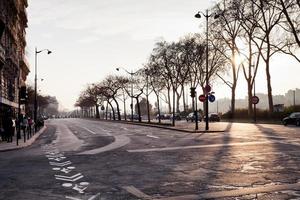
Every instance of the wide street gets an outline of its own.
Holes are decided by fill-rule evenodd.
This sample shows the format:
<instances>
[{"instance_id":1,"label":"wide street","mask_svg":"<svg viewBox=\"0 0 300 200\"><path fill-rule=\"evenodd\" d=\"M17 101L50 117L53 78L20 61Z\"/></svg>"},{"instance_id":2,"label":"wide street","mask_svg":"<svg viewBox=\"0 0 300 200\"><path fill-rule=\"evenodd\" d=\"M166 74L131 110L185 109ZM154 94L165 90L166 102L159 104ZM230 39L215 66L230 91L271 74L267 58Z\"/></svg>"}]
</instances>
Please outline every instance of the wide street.
<instances>
[{"instance_id":1,"label":"wide street","mask_svg":"<svg viewBox=\"0 0 300 200\"><path fill-rule=\"evenodd\" d=\"M300 127L289 126L258 124L228 124L228 131L215 133L190 133L119 123L79 119L55 119L46 121L47 129L31 147L14 151L0 152L0 199L8 200L13 199L31 200L36 199L55 200L60 199L83 200L94 199L109 200L162 199L167 200L218 199L300 199Z\"/></svg>"}]
</instances>

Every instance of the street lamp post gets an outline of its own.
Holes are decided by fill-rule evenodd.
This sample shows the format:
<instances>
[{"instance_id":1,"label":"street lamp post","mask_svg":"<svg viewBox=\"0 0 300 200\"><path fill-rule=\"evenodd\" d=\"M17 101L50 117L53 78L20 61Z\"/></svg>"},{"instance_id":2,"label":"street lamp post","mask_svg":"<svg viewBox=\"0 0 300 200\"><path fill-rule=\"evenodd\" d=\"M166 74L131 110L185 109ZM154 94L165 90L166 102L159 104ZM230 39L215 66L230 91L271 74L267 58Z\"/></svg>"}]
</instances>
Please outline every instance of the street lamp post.
<instances>
[{"instance_id":1,"label":"street lamp post","mask_svg":"<svg viewBox=\"0 0 300 200\"><path fill-rule=\"evenodd\" d=\"M34 100L34 121L36 125L37 122L37 106L38 108L37 103L37 55L42 52L45 51L47 51L47 54L51 54L53 52L48 49L39 50L39 52L36 47L35 49L35 85L34 89L35 93ZM35 127L35 132L36 130L36 126Z\"/></svg>"},{"instance_id":2,"label":"street lamp post","mask_svg":"<svg viewBox=\"0 0 300 200\"><path fill-rule=\"evenodd\" d=\"M206 19L206 86L210 85L209 84L208 67L208 40L209 42L208 33L208 22L209 18L213 16L215 20L216 19L220 16L217 14L210 14L209 15L208 10L206 10L206 13L204 13L200 11L194 16L197 18L201 18L201 13ZM206 112L205 111L206 121L205 130L209 130L209 126L208 111L208 92L206 92L206 98L205 102Z\"/></svg>"},{"instance_id":3,"label":"street lamp post","mask_svg":"<svg viewBox=\"0 0 300 200\"><path fill-rule=\"evenodd\" d=\"M134 73L131 69L131 72L130 72L124 68L122 67L118 68L116 68L117 71L121 71L119 70L122 69L127 73L130 74L131 78L131 107L130 105L131 109L131 121L133 121L133 75L137 73L137 71L135 72Z\"/></svg>"}]
</instances>

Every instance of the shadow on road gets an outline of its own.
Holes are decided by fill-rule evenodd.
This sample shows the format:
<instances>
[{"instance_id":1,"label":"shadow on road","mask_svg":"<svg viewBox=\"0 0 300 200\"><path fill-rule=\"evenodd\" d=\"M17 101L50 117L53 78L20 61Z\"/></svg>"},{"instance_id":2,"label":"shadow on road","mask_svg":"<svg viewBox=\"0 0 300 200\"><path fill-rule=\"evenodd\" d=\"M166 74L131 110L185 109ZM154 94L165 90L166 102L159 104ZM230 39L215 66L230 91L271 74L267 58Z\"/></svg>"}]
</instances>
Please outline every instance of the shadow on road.
<instances>
[{"instance_id":1,"label":"shadow on road","mask_svg":"<svg viewBox=\"0 0 300 200\"><path fill-rule=\"evenodd\" d=\"M300 164L299 153L300 148L299 147L299 143L294 143L289 140L293 140L296 138L287 138L287 135L279 134L278 130L258 124L255 125L267 139L272 141L272 151L268 158L268 163L263 167L269 172L270 172L266 178L273 182L288 183L297 183L300 177L300 173L299 168Z\"/></svg>"}]
</instances>

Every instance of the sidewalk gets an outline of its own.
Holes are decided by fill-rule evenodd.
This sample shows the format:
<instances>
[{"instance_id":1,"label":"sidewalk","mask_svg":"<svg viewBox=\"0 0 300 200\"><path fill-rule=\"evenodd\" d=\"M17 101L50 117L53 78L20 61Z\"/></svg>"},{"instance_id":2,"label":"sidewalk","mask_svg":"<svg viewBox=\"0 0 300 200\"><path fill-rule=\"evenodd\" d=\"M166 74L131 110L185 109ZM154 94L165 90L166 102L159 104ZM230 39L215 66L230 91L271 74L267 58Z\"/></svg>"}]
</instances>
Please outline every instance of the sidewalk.
<instances>
[{"instance_id":1,"label":"sidewalk","mask_svg":"<svg viewBox=\"0 0 300 200\"><path fill-rule=\"evenodd\" d=\"M45 126L42 128L34 135L28 140L24 143L24 139L22 133L21 136L22 138L18 140L18 145L17 147L16 140L16 134L13 138L13 142L12 143L8 143L5 141L1 141L0 144L0 152L15 150L24 148L29 146L33 144L40 135L44 132L47 127Z\"/></svg>"}]
</instances>

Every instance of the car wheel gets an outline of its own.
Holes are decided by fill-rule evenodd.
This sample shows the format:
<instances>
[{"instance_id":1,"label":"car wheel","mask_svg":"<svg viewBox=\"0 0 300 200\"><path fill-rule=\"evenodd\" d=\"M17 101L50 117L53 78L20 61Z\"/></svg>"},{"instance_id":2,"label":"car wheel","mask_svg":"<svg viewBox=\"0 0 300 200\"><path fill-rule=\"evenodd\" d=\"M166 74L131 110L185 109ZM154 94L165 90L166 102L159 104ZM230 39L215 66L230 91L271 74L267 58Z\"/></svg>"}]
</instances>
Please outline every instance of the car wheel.
<instances>
[{"instance_id":1,"label":"car wheel","mask_svg":"<svg viewBox=\"0 0 300 200\"><path fill-rule=\"evenodd\" d=\"M297 121L296 124L298 126L300 126L300 121Z\"/></svg>"},{"instance_id":2,"label":"car wheel","mask_svg":"<svg viewBox=\"0 0 300 200\"><path fill-rule=\"evenodd\" d=\"M287 122L285 121L283 121L283 125L286 126L287 126Z\"/></svg>"}]
</instances>

